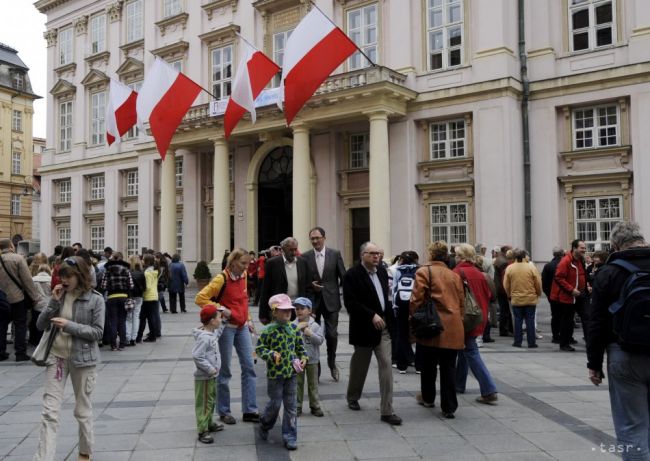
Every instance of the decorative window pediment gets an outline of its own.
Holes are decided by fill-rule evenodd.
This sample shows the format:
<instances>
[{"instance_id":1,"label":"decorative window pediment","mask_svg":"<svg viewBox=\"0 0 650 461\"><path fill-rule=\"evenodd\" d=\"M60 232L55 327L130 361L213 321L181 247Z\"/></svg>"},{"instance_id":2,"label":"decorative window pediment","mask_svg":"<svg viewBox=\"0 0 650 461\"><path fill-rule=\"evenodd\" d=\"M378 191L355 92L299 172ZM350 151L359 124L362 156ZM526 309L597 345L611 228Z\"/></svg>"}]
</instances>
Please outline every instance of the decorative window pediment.
<instances>
[{"instance_id":1,"label":"decorative window pediment","mask_svg":"<svg viewBox=\"0 0 650 461\"><path fill-rule=\"evenodd\" d=\"M76 93L76 87L71 83L63 79L59 79L54 86L49 92L56 98L63 98L70 97Z\"/></svg>"},{"instance_id":2,"label":"decorative window pediment","mask_svg":"<svg viewBox=\"0 0 650 461\"><path fill-rule=\"evenodd\" d=\"M236 38L236 34L240 32L240 26L238 25L231 24L221 28L199 35L200 39L209 46L213 46L222 44L224 42L231 41Z\"/></svg>"},{"instance_id":3,"label":"decorative window pediment","mask_svg":"<svg viewBox=\"0 0 650 461\"><path fill-rule=\"evenodd\" d=\"M209 21L210 19L211 21L214 11L223 8L230 7L234 15L235 11L236 13L238 0L215 0L217 1L212 1L201 6L206 13Z\"/></svg>"},{"instance_id":4,"label":"decorative window pediment","mask_svg":"<svg viewBox=\"0 0 650 461\"><path fill-rule=\"evenodd\" d=\"M124 80L136 80L144 78L144 66L143 62L133 58L128 57L118 68L115 72Z\"/></svg>"},{"instance_id":5,"label":"decorative window pediment","mask_svg":"<svg viewBox=\"0 0 650 461\"><path fill-rule=\"evenodd\" d=\"M92 69L84 78L81 82L81 84L88 88L91 91L104 88L109 82L109 77L104 73L96 69Z\"/></svg>"},{"instance_id":6,"label":"decorative window pediment","mask_svg":"<svg viewBox=\"0 0 650 461\"><path fill-rule=\"evenodd\" d=\"M75 75L76 68L76 64L75 62L71 62L71 63L55 68L54 70L57 74L58 78L64 76L64 74L71 74L71 77Z\"/></svg>"},{"instance_id":7,"label":"decorative window pediment","mask_svg":"<svg viewBox=\"0 0 650 461\"><path fill-rule=\"evenodd\" d=\"M185 41L178 41L178 42L150 51L155 55L169 61L179 58L185 55L186 52L189 47L189 43Z\"/></svg>"},{"instance_id":8,"label":"decorative window pediment","mask_svg":"<svg viewBox=\"0 0 650 461\"><path fill-rule=\"evenodd\" d=\"M110 52L108 51L105 51L98 53L85 57L85 61L91 65L94 65L98 63L103 63L104 65L108 65L109 60L110 56Z\"/></svg>"},{"instance_id":9,"label":"decorative window pediment","mask_svg":"<svg viewBox=\"0 0 650 461\"><path fill-rule=\"evenodd\" d=\"M125 44L119 47L123 53L125 58L133 56L139 56L137 55L144 56L144 38L136 41Z\"/></svg>"},{"instance_id":10,"label":"decorative window pediment","mask_svg":"<svg viewBox=\"0 0 650 461\"><path fill-rule=\"evenodd\" d=\"M292 7L300 5L306 5L308 9L310 5L309 0L258 0L253 3L253 7L258 11L264 16L268 14L273 13Z\"/></svg>"},{"instance_id":11,"label":"decorative window pediment","mask_svg":"<svg viewBox=\"0 0 650 461\"><path fill-rule=\"evenodd\" d=\"M184 30L186 27L189 14L184 12L166 18L159 21L155 23L159 28L162 36L164 36L168 28L180 25Z\"/></svg>"}]
</instances>

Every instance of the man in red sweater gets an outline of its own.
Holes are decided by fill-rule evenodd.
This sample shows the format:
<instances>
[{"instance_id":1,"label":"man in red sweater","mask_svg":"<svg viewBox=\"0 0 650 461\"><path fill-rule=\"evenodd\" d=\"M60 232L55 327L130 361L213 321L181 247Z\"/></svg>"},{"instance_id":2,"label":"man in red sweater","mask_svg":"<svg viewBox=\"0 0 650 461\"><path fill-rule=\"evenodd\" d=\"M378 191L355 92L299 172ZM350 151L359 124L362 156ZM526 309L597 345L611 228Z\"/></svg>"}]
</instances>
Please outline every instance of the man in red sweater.
<instances>
[{"instance_id":1,"label":"man in red sweater","mask_svg":"<svg viewBox=\"0 0 650 461\"><path fill-rule=\"evenodd\" d=\"M587 287L584 261L586 246L584 241L576 239L571 244L571 251L566 254L558 264L551 289L551 301L558 303L561 311L560 330L560 350L572 353L576 349L571 346L574 327L574 316L576 311L582 316L582 307L587 296Z\"/></svg>"}]
</instances>

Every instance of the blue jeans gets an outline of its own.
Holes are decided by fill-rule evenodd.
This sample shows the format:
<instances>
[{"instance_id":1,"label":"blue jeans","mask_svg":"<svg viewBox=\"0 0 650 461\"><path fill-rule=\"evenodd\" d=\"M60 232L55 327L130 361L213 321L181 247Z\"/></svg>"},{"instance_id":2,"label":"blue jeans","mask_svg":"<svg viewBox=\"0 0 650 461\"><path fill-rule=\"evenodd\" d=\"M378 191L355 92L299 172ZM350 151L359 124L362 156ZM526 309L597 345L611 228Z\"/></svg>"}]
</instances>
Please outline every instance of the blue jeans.
<instances>
[{"instance_id":1,"label":"blue jeans","mask_svg":"<svg viewBox=\"0 0 650 461\"><path fill-rule=\"evenodd\" d=\"M522 326L525 319L526 325L527 341L529 346L537 344L536 343L535 316L536 306L532 305L526 306L512 306L514 317L514 344L521 345L523 340Z\"/></svg>"},{"instance_id":2,"label":"blue jeans","mask_svg":"<svg viewBox=\"0 0 650 461\"><path fill-rule=\"evenodd\" d=\"M609 378L609 391L612 415L619 446L623 447L622 456L624 461L647 461L650 457L650 356L631 354L622 350L618 344L612 343L607 348L607 366Z\"/></svg>"},{"instance_id":3,"label":"blue jeans","mask_svg":"<svg viewBox=\"0 0 650 461\"><path fill-rule=\"evenodd\" d=\"M267 386L268 395L270 399L265 408L263 413L260 418L260 424L263 429L268 431L274 426L279 414L280 406L284 403L284 409L282 421L282 437L284 442L297 442L297 378L295 374L290 378L286 378L268 379Z\"/></svg>"},{"instance_id":4,"label":"blue jeans","mask_svg":"<svg viewBox=\"0 0 650 461\"><path fill-rule=\"evenodd\" d=\"M479 383L481 396L485 396L497 392L496 385L491 375L481 357L476 342L476 336L465 336L465 349L459 354L456 369L456 391L460 393L464 393L466 388L466 384L469 368Z\"/></svg>"},{"instance_id":5,"label":"blue jeans","mask_svg":"<svg viewBox=\"0 0 650 461\"><path fill-rule=\"evenodd\" d=\"M232 376L230 365L231 364L233 344L237 353L241 369L242 409L244 413L257 413L256 394L256 374L254 369L252 339L248 328L245 324L243 327L237 328L225 327L222 334L219 339L219 348L222 360L220 372L217 378L218 412L221 417L231 413L230 406L230 397L229 382Z\"/></svg>"}]
</instances>

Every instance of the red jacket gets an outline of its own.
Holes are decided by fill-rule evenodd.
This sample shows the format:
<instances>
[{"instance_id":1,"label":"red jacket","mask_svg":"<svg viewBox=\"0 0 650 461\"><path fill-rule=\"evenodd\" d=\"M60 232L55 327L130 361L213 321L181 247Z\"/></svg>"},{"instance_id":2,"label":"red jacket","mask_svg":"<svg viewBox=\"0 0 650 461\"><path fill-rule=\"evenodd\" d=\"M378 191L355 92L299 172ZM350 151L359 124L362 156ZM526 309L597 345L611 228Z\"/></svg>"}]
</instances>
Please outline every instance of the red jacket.
<instances>
[{"instance_id":1,"label":"red jacket","mask_svg":"<svg viewBox=\"0 0 650 461\"><path fill-rule=\"evenodd\" d=\"M463 274L467 281L470 289L481 309L483 314L483 322L473 330L465 335L470 336L477 337L482 335L486 326L488 319L488 313L489 303L492 296L492 293L483 273L476 268L472 263L466 262L460 262L454 267L453 271L463 278Z\"/></svg>"},{"instance_id":2,"label":"red jacket","mask_svg":"<svg viewBox=\"0 0 650 461\"><path fill-rule=\"evenodd\" d=\"M550 300L565 304L575 304L575 298L573 294L574 289L581 291L586 290L586 278L584 265L582 261L574 259L571 253L567 253L560 261L557 266L552 285Z\"/></svg>"}]
</instances>

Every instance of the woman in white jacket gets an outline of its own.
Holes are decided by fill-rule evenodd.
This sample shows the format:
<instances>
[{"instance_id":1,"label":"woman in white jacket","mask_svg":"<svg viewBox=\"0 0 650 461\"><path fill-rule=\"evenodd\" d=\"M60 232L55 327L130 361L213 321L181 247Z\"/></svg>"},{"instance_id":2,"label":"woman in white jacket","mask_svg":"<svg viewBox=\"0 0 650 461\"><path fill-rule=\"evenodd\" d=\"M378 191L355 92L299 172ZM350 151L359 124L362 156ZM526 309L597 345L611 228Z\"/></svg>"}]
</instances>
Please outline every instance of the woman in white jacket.
<instances>
[{"instance_id":1,"label":"woman in white jacket","mask_svg":"<svg viewBox=\"0 0 650 461\"><path fill-rule=\"evenodd\" d=\"M36 288L39 292L42 299L49 299L51 296L51 270L48 264L40 264L37 269L37 274L32 277L32 279ZM34 304L29 323L29 343L35 346L37 346L42 336L42 331L39 330L36 325L38 317L41 311L39 305Z\"/></svg>"}]
</instances>

